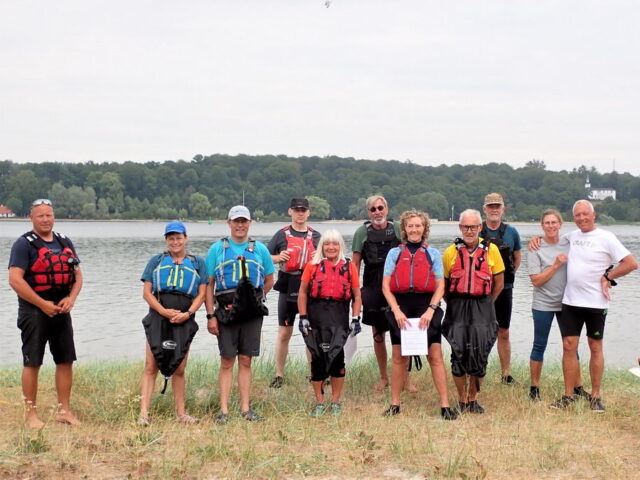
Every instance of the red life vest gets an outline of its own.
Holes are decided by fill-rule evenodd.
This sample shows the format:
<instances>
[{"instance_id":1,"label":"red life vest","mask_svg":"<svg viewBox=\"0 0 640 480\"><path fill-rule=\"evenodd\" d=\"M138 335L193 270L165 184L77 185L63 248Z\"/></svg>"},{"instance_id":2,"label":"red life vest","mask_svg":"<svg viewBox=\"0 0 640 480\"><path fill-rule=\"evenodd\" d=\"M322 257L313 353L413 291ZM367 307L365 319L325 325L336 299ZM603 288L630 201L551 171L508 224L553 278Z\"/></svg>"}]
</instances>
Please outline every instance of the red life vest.
<instances>
[{"instance_id":1,"label":"red life vest","mask_svg":"<svg viewBox=\"0 0 640 480\"><path fill-rule=\"evenodd\" d=\"M63 248L58 254L48 248L43 240L34 232L29 232L23 235L38 252L38 256L35 262L29 267L25 279L35 292L41 292L49 290L53 288L61 290L69 289L75 280L75 268L79 264L79 260L76 256L71 248L71 244L66 237L58 233L54 232L54 237L60 244Z\"/></svg>"},{"instance_id":2,"label":"red life vest","mask_svg":"<svg viewBox=\"0 0 640 480\"><path fill-rule=\"evenodd\" d=\"M315 248L313 242L313 229L310 227L307 228L307 234L303 237L297 237L290 234L291 226L287 226L282 229L285 233L287 244L287 250L289 253L289 258L283 265L283 270L286 272L298 272L304 269L305 265L310 261L315 251Z\"/></svg>"},{"instance_id":3,"label":"red life vest","mask_svg":"<svg viewBox=\"0 0 640 480\"><path fill-rule=\"evenodd\" d=\"M435 275L433 271L433 261L427 250L428 245L424 242L413 255L404 243L399 245L400 253L397 259L393 275L391 276L390 287L391 292L396 293L416 292L421 293L434 292L436 288Z\"/></svg>"},{"instance_id":4,"label":"red life vest","mask_svg":"<svg viewBox=\"0 0 640 480\"><path fill-rule=\"evenodd\" d=\"M488 255L489 245L481 241L477 247L473 256L470 255L470 252L462 240L457 239L456 242L456 247L458 251L458 255L454 266L450 273L450 292L456 294L475 296L485 296L491 294L493 282L493 276L487 259Z\"/></svg>"},{"instance_id":5,"label":"red life vest","mask_svg":"<svg viewBox=\"0 0 640 480\"><path fill-rule=\"evenodd\" d=\"M335 266L328 259L324 259L317 266L310 284L310 296L313 298L334 300L337 301L347 301L351 299L352 291L350 270L349 266L350 262L348 259L339 261Z\"/></svg>"}]
</instances>

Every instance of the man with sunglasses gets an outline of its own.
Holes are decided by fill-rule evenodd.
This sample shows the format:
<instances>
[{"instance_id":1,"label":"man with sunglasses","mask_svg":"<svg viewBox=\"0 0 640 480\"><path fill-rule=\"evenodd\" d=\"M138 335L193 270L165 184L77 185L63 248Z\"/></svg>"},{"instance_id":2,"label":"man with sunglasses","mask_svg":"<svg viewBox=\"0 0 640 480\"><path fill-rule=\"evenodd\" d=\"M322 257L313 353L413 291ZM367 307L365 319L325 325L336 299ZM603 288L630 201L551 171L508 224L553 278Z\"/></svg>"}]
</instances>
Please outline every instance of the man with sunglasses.
<instances>
[{"instance_id":1,"label":"man with sunglasses","mask_svg":"<svg viewBox=\"0 0 640 480\"><path fill-rule=\"evenodd\" d=\"M33 229L20 237L12 246L9 263L9 283L18 296L18 326L21 330L23 359L22 388L26 409L26 424L29 428L38 429L45 427L37 412L37 395L39 370L43 362L45 347L48 342L56 366L55 379L59 408L54 418L58 422L76 425L81 423L69 408L72 384L72 366L76 358L71 317L70 313L81 290L83 279L75 249L70 239L53 231L55 219L52 202L47 199L39 199L33 202L30 213Z\"/></svg>"},{"instance_id":2,"label":"man with sunglasses","mask_svg":"<svg viewBox=\"0 0 640 480\"><path fill-rule=\"evenodd\" d=\"M297 299L300 287L302 271L310 259L318 244L321 234L307 225L310 214L309 201L305 198L292 198L288 212L291 218L291 224L282 228L276 232L269 242L267 246L274 264L279 264L278 278L274 286L275 290L279 292L278 301L278 333L275 349L275 357L276 375L270 384L270 388L281 388L284 382L284 373L289 343L292 335L295 318L298 313Z\"/></svg>"},{"instance_id":3,"label":"man with sunglasses","mask_svg":"<svg viewBox=\"0 0 640 480\"><path fill-rule=\"evenodd\" d=\"M502 373L501 381L505 385L514 386L516 382L511 375L510 367L511 361L511 346L509 332L512 312L513 294L513 286L515 278L515 274L521 264L521 243L519 233L514 227L502 222L505 211L503 196L498 193L491 193L485 196L483 208L486 220L482 225L480 236L485 240L497 246L502 257L505 268L504 279L504 288L495 302L496 317L499 325L497 347Z\"/></svg>"},{"instance_id":4,"label":"man with sunglasses","mask_svg":"<svg viewBox=\"0 0 640 480\"><path fill-rule=\"evenodd\" d=\"M380 373L380 379L373 388L377 391L381 391L389 385L387 366L387 353L385 341L385 334L389 329L389 324L385 313L389 308L382 292L382 280L387 252L400 244L401 233L399 224L388 219L388 205L386 199L380 195L373 195L366 199L366 208L369 220L357 229L354 235L352 244L353 256L353 261L359 272L362 261L364 268L362 288L363 316L363 323L371 326L374 343L374 349ZM413 392L418 391L408 378L404 387L409 391Z\"/></svg>"}]
</instances>

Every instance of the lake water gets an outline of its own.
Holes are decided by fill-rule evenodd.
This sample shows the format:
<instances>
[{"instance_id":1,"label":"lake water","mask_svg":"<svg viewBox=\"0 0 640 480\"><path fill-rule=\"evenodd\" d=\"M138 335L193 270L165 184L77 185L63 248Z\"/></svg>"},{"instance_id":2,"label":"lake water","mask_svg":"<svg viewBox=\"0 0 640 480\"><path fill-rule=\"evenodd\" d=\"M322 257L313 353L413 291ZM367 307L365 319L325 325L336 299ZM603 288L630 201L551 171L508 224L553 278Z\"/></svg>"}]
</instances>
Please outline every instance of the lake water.
<instances>
[{"instance_id":1,"label":"lake water","mask_svg":"<svg viewBox=\"0 0 640 480\"><path fill-rule=\"evenodd\" d=\"M82 262L84 285L73 312L76 347L79 360L116 359L142 360L144 356L144 334L141 321L148 308L142 297L142 285L139 278L150 256L164 250L164 222L59 222L55 227L73 240ZM614 290L614 300L610 306L605 335L605 354L608 365L631 366L640 352L640 331L634 311L637 305L640 274L636 271L624 278ZM516 279L511 333L513 356L528 361L533 335L531 316L531 285L526 272L526 254ZM19 365L21 360L19 331L16 326L17 302L15 294L9 286L6 273L0 283L0 303L5 306L0 312L0 365ZM204 256L212 242L229 233L226 223L187 223L190 241L189 249L192 253ZM31 228L30 221L0 221L0 264L7 265L11 245L17 237ZM277 331L277 293L269 294L267 303L271 314L265 319L262 337L262 355L272 355ZM216 339L207 332L203 306L197 316L200 329L193 342L191 352L198 355L218 355ZM640 259L640 226L613 226L605 228L614 232L636 257ZM442 252L459 232L456 225L440 223L432 225L430 243ZM311 223L319 232L333 227L342 232L349 248L357 223ZM282 223L255 224L251 228L251 236L266 243ZM557 362L561 356L561 343L558 329L554 323L546 358ZM373 353L370 327L364 326L363 333L358 336L358 351L363 354ZM292 355L303 355L304 343L295 327L290 349ZM542 230L536 225L517 226L524 242ZM583 358L588 359L584 339L581 346ZM44 364L52 364L51 356L47 353ZM571 230L574 225L568 224L563 231Z\"/></svg>"}]
</instances>

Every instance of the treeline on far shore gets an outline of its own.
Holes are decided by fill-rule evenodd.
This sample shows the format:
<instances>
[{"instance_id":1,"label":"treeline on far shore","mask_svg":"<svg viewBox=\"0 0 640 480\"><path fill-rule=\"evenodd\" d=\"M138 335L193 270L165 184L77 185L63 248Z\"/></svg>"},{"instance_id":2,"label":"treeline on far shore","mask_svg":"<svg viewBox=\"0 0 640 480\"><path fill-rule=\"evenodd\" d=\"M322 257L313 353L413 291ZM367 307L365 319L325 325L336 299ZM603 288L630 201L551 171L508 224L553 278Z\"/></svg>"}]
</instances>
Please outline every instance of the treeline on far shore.
<instances>
[{"instance_id":1,"label":"treeline on far shore","mask_svg":"<svg viewBox=\"0 0 640 480\"><path fill-rule=\"evenodd\" d=\"M215 154L210 156L197 155L191 160L138 163L70 163L52 162L19 164L10 160L0 161L0 204L6 205L18 216L26 215L33 199L45 197L53 200L58 218L89 219L223 219L231 206L244 202L258 219L269 221L284 219L291 197L309 197L313 219L360 219L365 216L364 201L370 194L381 193L389 202L392 217L409 208L420 208L439 220L456 218L461 210L481 207L483 196L494 191L504 194L507 205L506 219L510 221L535 221L545 208L557 208L569 218L574 200L587 197L585 182L588 178L592 188L608 188L616 190L617 200L608 198L597 205L601 223L640 222L640 178L627 173L614 172L602 174L595 169L582 166L571 171L549 171L543 161L533 160L518 169L505 164L420 166L409 161L363 160L335 157L288 157L283 155L237 156Z\"/></svg>"}]
</instances>

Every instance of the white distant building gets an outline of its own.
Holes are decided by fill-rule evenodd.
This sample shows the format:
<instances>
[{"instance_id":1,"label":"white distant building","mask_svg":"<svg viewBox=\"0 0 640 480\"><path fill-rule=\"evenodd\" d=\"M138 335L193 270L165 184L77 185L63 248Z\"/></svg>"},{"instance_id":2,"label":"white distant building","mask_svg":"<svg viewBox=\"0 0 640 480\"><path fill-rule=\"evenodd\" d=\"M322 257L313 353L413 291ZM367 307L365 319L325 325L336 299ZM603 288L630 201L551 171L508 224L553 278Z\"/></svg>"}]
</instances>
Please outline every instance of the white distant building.
<instances>
[{"instance_id":1,"label":"white distant building","mask_svg":"<svg viewBox=\"0 0 640 480\"><path fill-rule=\"evenodd\" d=\"M592 200L603 201L608 198L612 198L615 202L616 198L616 190L609 188L591 188L589 176L587 175L585 183L585 188L587 192L588 199Z\"/></svg>"},{"instance_id":2,"label":"white distant building","mask_svg":"<svg viewBox=\"0 0 640 480\"><path fill-rule=\"evenodd\" d=\"M616 190L609 188L591 188L587 197L591 200L597 200L602 201L608 198L612 198L615 202L616 198Z\"/></svg>"}]
</instances>

